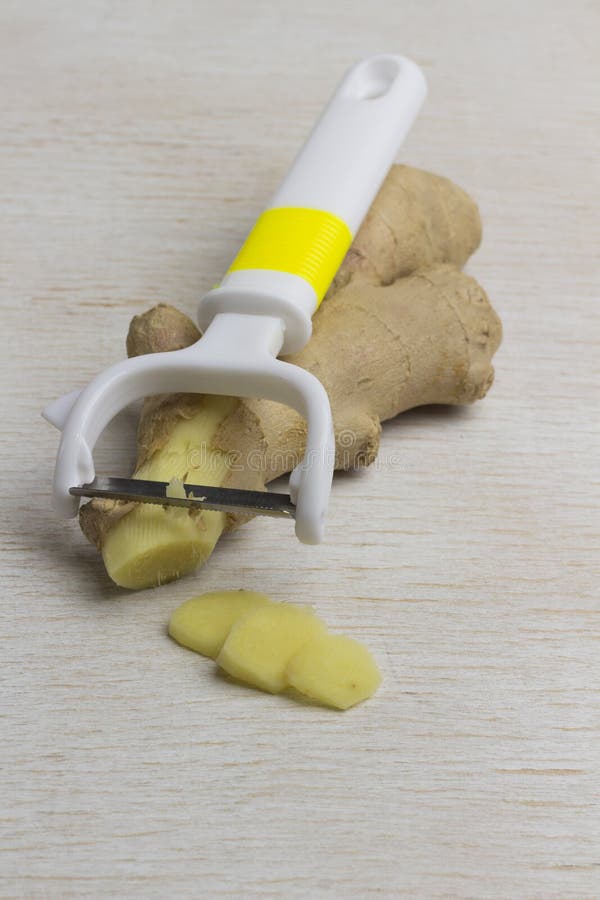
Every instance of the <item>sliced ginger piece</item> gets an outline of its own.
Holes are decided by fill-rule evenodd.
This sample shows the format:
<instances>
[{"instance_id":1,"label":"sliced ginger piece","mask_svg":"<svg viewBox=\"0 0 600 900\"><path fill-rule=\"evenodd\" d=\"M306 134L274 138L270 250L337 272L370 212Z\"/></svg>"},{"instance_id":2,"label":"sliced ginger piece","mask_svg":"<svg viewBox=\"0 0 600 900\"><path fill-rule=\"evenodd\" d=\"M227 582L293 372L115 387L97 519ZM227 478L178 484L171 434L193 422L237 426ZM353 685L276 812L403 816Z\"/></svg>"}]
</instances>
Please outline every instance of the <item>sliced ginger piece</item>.
<instances>
[{"instance_id":1,"label":"sliced ginger piece","mask_svg":"<svg viewBox=\"0 0 600 900\"><path fill-rule=\"evenodd\" d=\"M232 676L270 693L280 693L287 685L286 670L290 659L310 640L325 632L325 625L309 608L297 607L282 602L253 611L240 619L233 626L217 658L218 665Z\"/></svg>"},{"instance_id":2,"label":"sliced ginger piece","mask_svg":"<svg viewBox=\"0 0 600 900\"><path fill-rule=\"evenodd\" d=\"M347 637L329 634L324 623L309 608L274 602L262 593L240 590L209 592L188 600L175 610L169 622L169 634L180 644L216 660L219 666L235 678L271 693L278 693L289 686L313 700L338 709L346 709L366 699L375 692L381 681L379 670L366 647Z\"/></svg>"},{"instance_id":3,"label":"sliced ginger piece","mask_svg":"<svg viewBox=\"0 0 600 900\"><path fill-rule=\"evenodd\" d=\"M359 642L344 636L325 633L314 637L300 648L289 661L285 675L288 684L301 693L320 703L339 709L346 709L370 697L377 689L381 682L381 676L377 666L367 648Z\"/></svg>"},{"instance_id":4,"label":"sliced ginger piece","mask_svg":"<svg viewBox=\"0 0 600 900\"><path fill-rule=\"evenodd\" d=\"M261 607L275 605L265 594L243 590L226 590L209 592L186 601L174 611L169 622L168 630L171 637L180 644L205 656L216 659L234 623L241 617Z\"/></svg>"}]
</instances>

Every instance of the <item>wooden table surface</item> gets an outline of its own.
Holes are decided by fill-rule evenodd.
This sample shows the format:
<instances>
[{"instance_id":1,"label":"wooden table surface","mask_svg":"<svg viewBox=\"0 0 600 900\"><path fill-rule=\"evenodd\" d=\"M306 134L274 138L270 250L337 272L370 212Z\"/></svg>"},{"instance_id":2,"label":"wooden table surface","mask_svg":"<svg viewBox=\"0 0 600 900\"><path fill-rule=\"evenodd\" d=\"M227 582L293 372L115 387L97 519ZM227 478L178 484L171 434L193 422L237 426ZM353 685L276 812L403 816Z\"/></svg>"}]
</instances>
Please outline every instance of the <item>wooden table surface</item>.
<instances>
[{"instance_id":1,"label":"wooden table surface","mask_svg":"<svg viewBox=\"0 0 600 900\"><path fill-rule=\"evenodd\" d=\"M411 2L263 2L5 0L1 9L0 48L4 94L1 138L2 443L2 782L1 897L276 897L528 898L591 900L600 897L599 298L599 7L583 0ZM405 52L423 65L431 88L427 104L402 153L403 160L454 178L478 200L484 220L484 243L468 268L486 288L505 325L505 341L496 359L497 381L485 402L464 410L425 409L404 415L385 428L380 461L370 471L337 479L325 545L305 548L274 520L257 521L224 540L202 572L170 586L135 594L115 588L74 522L57 521L50 510L50 482L58 435L38 416L41 406L122 357L129 318L159 301L171 301L192 315L200 293L218 280L347 64L381 49ZM332 627L367 641L382 667L384 682L375 699L343 715L243 689L214 676L212 664L170 642L164 627L175 605L205 589L242 586L315 606ZM98 469L126 472L131 464L134 412L116 420L98 451Z\"/></svg>"}]
</instances>

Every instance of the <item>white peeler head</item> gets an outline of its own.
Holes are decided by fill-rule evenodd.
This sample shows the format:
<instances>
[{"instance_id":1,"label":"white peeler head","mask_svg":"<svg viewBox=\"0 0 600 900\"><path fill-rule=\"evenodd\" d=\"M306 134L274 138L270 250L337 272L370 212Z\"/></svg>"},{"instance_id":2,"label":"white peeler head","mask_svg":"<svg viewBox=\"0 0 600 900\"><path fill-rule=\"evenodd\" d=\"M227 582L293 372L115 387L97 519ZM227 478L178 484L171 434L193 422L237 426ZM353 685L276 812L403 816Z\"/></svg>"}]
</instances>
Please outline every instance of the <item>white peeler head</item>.
<instances>
[{"instance_id":1,"label":"white peeler head","mask_svg":"<svg viewBox=\"0 0 600 900\"><path fill-rule=\"evenodd\" d=\"M290 476L290 496L296 507L296 534L302 542L312 544L322 541L333 472L335 449L329 399L321 383L306 370L276 358L283 341L283 324L279 318L244 314L226 313L215 316L203 337L195 344L182 350L139 356L116 364L99 375L79 394L73 393L50 405L44 412L45 417L62 431L54 478L53 501L56 511L63 517L77 516L80 500L69 491L93 481L95 474L92 452L100 434L115 415L135 400L157 393L193 392L245 397L261 397L285 404L297 410L307 421L307 438L304 458Z\"/></svg>"}]
</instances>

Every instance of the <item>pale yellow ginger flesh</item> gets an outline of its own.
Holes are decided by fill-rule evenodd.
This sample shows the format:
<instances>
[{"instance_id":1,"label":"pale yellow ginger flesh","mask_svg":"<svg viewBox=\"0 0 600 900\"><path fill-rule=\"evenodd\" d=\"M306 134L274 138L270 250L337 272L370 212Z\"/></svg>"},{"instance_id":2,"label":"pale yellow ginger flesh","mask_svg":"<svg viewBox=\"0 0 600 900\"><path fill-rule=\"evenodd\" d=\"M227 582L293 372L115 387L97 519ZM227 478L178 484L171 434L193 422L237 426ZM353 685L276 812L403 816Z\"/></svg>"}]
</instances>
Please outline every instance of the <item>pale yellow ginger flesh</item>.
<instances>
[{"instance_id":1,"label":"pale yellow ginger flesh","mask_svg":"<svg viewBox=\"0 0 600 900\"><path fill-rule=\"evenodd\" d=\"M219 591L209 592L186 601L174 611L170 619L168 629L170 636L180 644L205 656L216 659L234 623L241 617L261 607L274 604L265 594L250 591L240 590L237 591Z\"/></svg>"},{"instance_id":2,"label":"pale yellow ginger flesh","mask_svg":"<svg viewBox=\"0 0 600 900\"><path fill-rule=\"evenodd\" d=\"M111 577L120 586L137 589L154 586L172 580L202 564L212 551L226 524L226 513L147 504L135 504L118 522L118 527L107 529L102 541L102 553L105 566ZM135 478L169 482L175 496L184 496L183 483L219 486L228 474L230 461L226 453L210 447L210 443L223 417L234 410L237 402L229 397L207 397L196 414L188 418L180 417L171 432L169 446L159 453L154 453L136 469Z\"/></svg>"},{"instance_id":3,"label":"pale yellow ginger flesh","mask_svg":"<svg viewBox=\"0 0 600 900\"><path fill-rule=\"evenodd\" d=\"M307 346L288 360L317 375L330 397L336 440L336 469L349 470L372 463L377 455L382 422L421 404L469 404L484 396L494 379L491 359L501 340L501 325L482 288L460 270L480 242L481 228L477 207L465 192L445 178L405 166L393 166L359 231L325 299L313 317L313 335ZM144 404L138 432L138 457L134 477L258 490L290 470L302 459L307 425L295 410L263 399L236 400L188 394L149 397ZM126 502L94 499L82 507L79 521L86 536L101 550L107 573L119 585L134 589L158 585L193 571L206 561L223 532L249 518L208 511L189 511ZM168 351L188 346L201 337L192 320L171 306L160 305L132 320L127 340L128 355Z\"/></svg>"},{"instance_id":4,"label":"pale yellow ginger flesh","mask_svg":"<svg viewBox=\"0 0 600 900\"><path fill-rule=\"evenodd\" d=\"M308 608L273 602L264 594L241 590L210 592L187 601L174 611L169 622L169 634L180 644L216 660L219 666L237 679L271 693L278 693L289 687L318 703L338 709L346 709L370 697L377 689L381 681L379 670L366 647L349 638L328 633L324 622Z\"/></svg>"},{"instance_id":5,"label":"pale yellow ginger flesh","mask_svg":"<svg viewBox=\"0 0 600 900\"><path fill-rule=\"evenodd\" d=\"M186 499L187 495L184 486L184 482L178 478L172 478L168 484L165 492L167 498L176 499Z\"/></svg>"},{"instance_id":6,"label":"pale yellow ginger flesh","mask_svg":"<svg viewBox=\"0 0 600 900\"><path fill-rule=\"evenodd\" d=\"M345 636L326 633L311 640L296 652L287 665L285 676L287 683L297 691L322 704L340 709L346 709L366 699L375 693L381 682L381 675L372 657L366 647L358 642Z\"/></svg>"},{"instance_id":7,"label":"pale yellow ginger flesh","mask_svg":"<svg viewBox=\"0 0 600 900\"><path fill-rule=\"evenodd\" d=\"M310 639L325 631L325 624L308 608L303 608L284 603L280 603L259 609L239 619L233 626L217 658L217 664L231 676L270 693L279 693L287 686L286 669L290 658Z\"/></svg>"}]
</instances>

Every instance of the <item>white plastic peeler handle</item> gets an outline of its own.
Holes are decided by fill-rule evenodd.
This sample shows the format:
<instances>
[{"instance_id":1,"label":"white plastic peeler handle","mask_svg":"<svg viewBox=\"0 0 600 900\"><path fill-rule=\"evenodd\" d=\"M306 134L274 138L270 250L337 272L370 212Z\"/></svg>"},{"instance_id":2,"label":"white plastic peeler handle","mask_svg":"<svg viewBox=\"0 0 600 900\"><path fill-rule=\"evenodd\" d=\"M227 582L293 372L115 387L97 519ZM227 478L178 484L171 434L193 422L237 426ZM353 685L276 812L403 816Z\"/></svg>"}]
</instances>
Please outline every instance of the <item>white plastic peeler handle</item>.
<instances>
[{"instance_id":1,"label":"white plastic peeler handle","mask_svg":"<svg viewBox=\"0 0 600 900\"><path fill-rule=\"evenodd\" d=\"M344 222L354 237L393 162L401 144L412 126L426 95L426 81L420 68L410 60L398 55L379 55L360 61L347 72L296 158L287 176L267 207L308 207L332 213Z\"/></svg>"},{"instance_id":2,"label":"white plastic peeler handle","mask_svg":"<svg viewBox=\"0 0 600 900\"><path fill-rule=\"evenodd\" d=\"M297 352L308 340L311 333L311 317L322 299L416 117L426 95L426 83L420 68L407 58L396 55L381 55L362 60L347 72L296 158L287 176L258 220L220 286L207 294L200 303L199 318L201 328L205 329L215 315L224 312L251 312L281 317L285 324L283 353Z\"/></svg>"}]
</instances>

